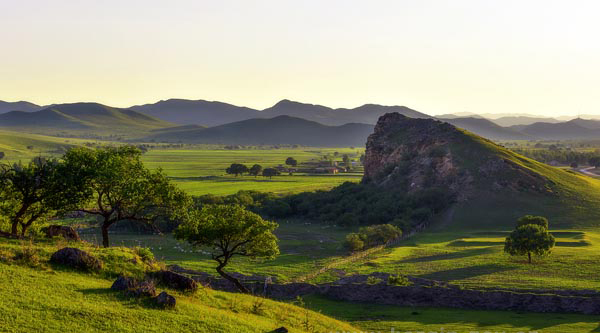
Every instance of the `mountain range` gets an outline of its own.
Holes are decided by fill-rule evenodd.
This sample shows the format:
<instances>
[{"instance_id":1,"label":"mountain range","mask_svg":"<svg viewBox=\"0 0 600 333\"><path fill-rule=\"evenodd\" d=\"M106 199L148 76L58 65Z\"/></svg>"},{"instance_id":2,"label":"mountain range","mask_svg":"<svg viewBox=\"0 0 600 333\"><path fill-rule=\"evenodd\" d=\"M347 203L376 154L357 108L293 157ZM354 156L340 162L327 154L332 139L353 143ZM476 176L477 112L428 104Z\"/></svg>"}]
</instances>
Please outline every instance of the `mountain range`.
<instances>
[{"instance_id":1,"label":"mountain range","mask_svg":"<svg viewBox=\"0 0 600 333\"><path fill-rule=\"evenodd\" d=\"M468 113L450 114L434 117L403 106L386 106L374 104L367 104L354 108L330 108L326 106L283 100L268 108L260 110L215 101L171 99L151 104L139 105L126 108L116 108L96 103L55 104L43 107L27 102L0 102L0 128L46 134L66 134L74 135L89 134L102 135L113 134L124 135L130 138L146 138L156 140L201 142L243 143L286 143L315 142L331 146L327 142L341 142L330 135L317 136L314 140L308 138L304 141L283 139L283 133L301 133L293 127L300 126L308 130L309 126L300 120L312 121L311 128L322 126L321 130L327 129L342 138L353 137L364 144L368 133L362 130L373 126L382 114L395 112L411 118L441 120L493 140L568 140L600 138L600 120L578 118L565 121L552 118L533 116L525 114L478 114ZM264 130L271 132L272 136L260 132ZM233 134L233 128L241 132ZM229 133L229 139L222 133ZM18 108L18 111L5 111ZM352 145L358 144L352 139Z\"/></svg>"}]
</instances>

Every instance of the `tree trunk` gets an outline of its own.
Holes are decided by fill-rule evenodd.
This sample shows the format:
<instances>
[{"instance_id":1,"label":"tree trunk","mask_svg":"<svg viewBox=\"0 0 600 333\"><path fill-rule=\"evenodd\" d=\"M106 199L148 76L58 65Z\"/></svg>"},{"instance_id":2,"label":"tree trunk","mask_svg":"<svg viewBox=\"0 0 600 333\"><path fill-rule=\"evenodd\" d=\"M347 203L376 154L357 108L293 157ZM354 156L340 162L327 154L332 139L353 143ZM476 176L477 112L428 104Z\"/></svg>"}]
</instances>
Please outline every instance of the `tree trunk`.
<instances>
[{"instance_id":1,"label":"tree trunk","mask_svg":"<svg viewBox=\"0 0 600 333\"><path fill-rule=\"evenodd\" d=\"M106 221L104 221L101 227L102 233L102 239L103 247L108 248L109 246L109 237L108 230L110 226L110 224Z\"/></svg>"},{"instance_id":2,"label":"tree trunk","mask_svg":"<svg viewBox=\"0 0 600 333\"><path fill-rule=\"evenodd\" d=\"M531 256L531 252L528 252L528 261L530 265L532 262Z\"/></svg>"},{"instance_id":3,"label":"tree trunk","mask_svg":"<svg viewBox=\"0 0 600 333\"><path fill-rule=\"evenodd\" d=\"M18 237L18 225L19 225L18 221L14 221L12 224L11 233L13 236Z\"/></svg>"},{"instance_id":4,"label":"tree trunk","mask_svg":"<svg viewBox=\"0 0 600 333\"><path fill-rule=\"evenodd\" d=\"M249 293L249 290L242 284L241 284L239 280L225 273L222 269L225 265L226 264L220 264L216 269L219 274L226 279L233 283L240 291L241 292L247 294Z\"/></svg>"}]
</instances>

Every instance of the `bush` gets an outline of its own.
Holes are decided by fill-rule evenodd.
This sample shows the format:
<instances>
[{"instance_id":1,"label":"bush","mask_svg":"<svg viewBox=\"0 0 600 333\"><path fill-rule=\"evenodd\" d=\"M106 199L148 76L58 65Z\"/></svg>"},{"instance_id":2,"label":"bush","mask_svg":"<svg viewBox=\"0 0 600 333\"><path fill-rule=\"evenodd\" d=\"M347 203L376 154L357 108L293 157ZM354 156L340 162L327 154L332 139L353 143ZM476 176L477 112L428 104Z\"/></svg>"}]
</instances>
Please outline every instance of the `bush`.
<instances>
[{"instance_id":1,"label":"bush","mask_svg":"<svg viewBox=\"0 0 600 333\"><path fill-rule=\"evenodd\" d=\"M352 233L347 235L345 240L344 247L351 251L359 251L365 248L365 242L362 240L360 235L356 233Z\"/></svg>"},{"instance_id":2,"label":"bush","mask_svg":"<svg viewBox=\"0 0 600 333\"><path fill-rule=\"evenodd\" d=\"M400 286L408 286L412 285L412 282L405 276L398 274L394 275L390 275L388 278L388 283L389 285Z\"/></svg>"},{"instance_id":3,"label":"bush","mask_svg":"<svg viewBox=\"0 0 600 333\"><path fill-rule=\"evenodd\" d=\"M143 262L149 263L153 262L155 259L154 255L150 249L149 248L137 246L133 248L134 255L135 254L141 258Z\"/></svg>"},{"instance_id":4,"label":"bush","mask_svg":"<svg viewBox=\"0 0 600 333\"><path fill-rule=\"evenodd\" d=\"M367 279L366 283L370 285L374 285L382 283L384 281L380 278L376 278L375 276L369 276Z\"/></svg>"}]
</instances>

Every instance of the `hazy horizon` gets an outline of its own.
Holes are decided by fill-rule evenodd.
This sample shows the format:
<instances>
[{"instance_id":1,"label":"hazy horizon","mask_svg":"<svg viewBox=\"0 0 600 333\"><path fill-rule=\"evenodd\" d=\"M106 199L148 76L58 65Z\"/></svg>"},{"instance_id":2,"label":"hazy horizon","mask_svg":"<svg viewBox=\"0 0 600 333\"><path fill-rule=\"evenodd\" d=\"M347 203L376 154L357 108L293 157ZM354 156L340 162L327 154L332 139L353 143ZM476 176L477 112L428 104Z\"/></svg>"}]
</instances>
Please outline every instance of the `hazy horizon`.
<instances>
[{"instance_id":1,"label":"hazy horizon","mask_svg":"<svg viewBox=\"0 0 600 333\"><path fill-rule=\"evenodd\" d=\"M328 106L350 108L369 103L406 106L431 115L462 112L483 113L523 113L553 117L564 115L600 114L600 101L595 96L600 77L600 45L594 42L600 23L596 18L600 3L592 1L437 1L381 1L368 3L356 1L252 1L177 1L175 5L156 1L120 1L87 2L26 0L17 2L0 1L0 32L6 51L1 54L0 99L9 101L24 100L39 104L91 101L119 107L150 103L171 98L215 100L262 110L283 99Z\"/></svg>"}]
</instances>

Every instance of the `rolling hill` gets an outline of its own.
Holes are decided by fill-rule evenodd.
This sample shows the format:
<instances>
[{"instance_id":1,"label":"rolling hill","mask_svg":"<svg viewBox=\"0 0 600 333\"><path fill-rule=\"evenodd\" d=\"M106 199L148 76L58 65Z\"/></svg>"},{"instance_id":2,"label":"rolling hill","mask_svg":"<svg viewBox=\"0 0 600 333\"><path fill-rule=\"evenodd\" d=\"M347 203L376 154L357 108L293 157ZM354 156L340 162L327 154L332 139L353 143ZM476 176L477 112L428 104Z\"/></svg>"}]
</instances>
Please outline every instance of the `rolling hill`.
<instances>
[{"instance_id":1,"label":"rolling hill","mask_svg":"<svg viewBox=\"0 0 600 333\"><path fill-rule=\"evenodd\" d=\"M132 110L115 108L96 103L74 103L54 105L36 112L13 111L0 115L0 128L38 133L53 134L63 132L83 134L118 134L137 135L154 129L173 126L173 124L158 119Z\"/></svg>"},{"instance_id":2,"label":"rolling hill","mask_svg":"<svg viewBox=\"0 0 600 333\"><path fill-rule=\"evenodd\" d=\"M163 142L176 142L234 144L248 145L257 144L296 144L309 146L332 147L363 146L367 137L372 131L374 126L367 124L347 124L340 126L328 126L313 121L287 116L279 116L269 119L251 119L208 128L200 127L189 129L178 127L167 129L154 130L151 136L145 138L145 140L153 140Z\"/></svg>"},{"instance_id":3,"label":"rolling hill","mask_svg":"<svg viewBox=\"0 0 600 333\"><path fill-rule=\"evenodd\" d=\"M517 130L500 126L493 122L487 119L481 118L467 117L469 118L462 118L442 119L438 118L439 120L447 122L457 127L463 128L469 131L484 137L494 140L503 140L526 139L532 139L532 137L522 133Z\"/></svg>"},{"instance_id":4,"label":"rolling hill","mask_svg":"<svg viewBox=\"0 0 600 333\"><path fill-rule=\"evenodd\" d=\"M502 230L513 225L516 218L526 214L540 214L548 217L554 225L567 227L600 225L600 181L580 174L549 166L517 154L475 134L436 120L408 118L398 114L387 114L380 119L367 143L364 182L378 185L384 188L401 188L402 184L409 184L407 191L423 190L438 188L453 193L458 200L452 215L446 222L450 227L489 228Z\"/></svg>"},{"instance_id":5,"label":"rolling hill","mask_svg":"<svg viewBox=\"0 0 600 333\"><path fill-rule=\"evenodd\" d=\"M12 102L1 101L0 99L0 114L12 111L20 111L31 112L40 110L42 107L38 105L28 102L24 101Z\"/></svg>"},{"instance_id":6,"label":"rolling hill","mask_svg":"<svg viewBox=\"0 0 600 333\"><path fill-rule=\"evenodd\" d=\"M539 122L526 126L512 127L516 130L536 138L550 140L562 140L585 139L596 139L600 138L600 121L596 120L589 120L578 118L565 122L555 123Z\"/></svg>"}]
</instances>

